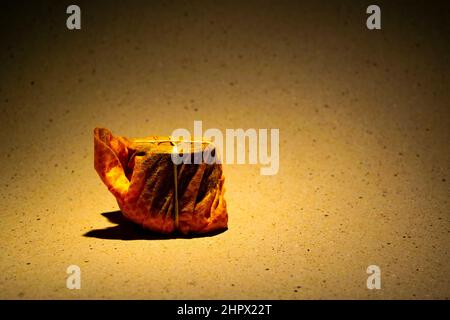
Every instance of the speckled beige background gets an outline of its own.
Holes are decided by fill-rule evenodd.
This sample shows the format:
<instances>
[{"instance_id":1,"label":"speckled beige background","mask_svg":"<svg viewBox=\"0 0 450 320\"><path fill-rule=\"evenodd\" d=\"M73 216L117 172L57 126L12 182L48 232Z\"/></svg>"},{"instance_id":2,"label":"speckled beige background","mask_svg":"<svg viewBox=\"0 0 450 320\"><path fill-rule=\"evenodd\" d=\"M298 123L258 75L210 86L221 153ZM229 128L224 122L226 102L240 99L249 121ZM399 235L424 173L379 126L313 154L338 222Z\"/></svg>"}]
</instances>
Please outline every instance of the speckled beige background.
<instances>
[{"instance_id":1,"label":"speckled beige background","mask_svg":"<svg viewBox=\"0 0 450 320\"><path fill-rule=\"evenodd\" d=\"M448 1L381 3L383 31L370 32L365 27L367 1L222 1L146 2L76 1L82 7L82 31L70 32L65 27L67 1L2 2L0 6L0 127L1 187L0 236L0 299L180 298L185 299L245 298L264 299L364 299L448 299L450 295L449 264L450 232L450 91L449 70L450 17ZM93 127L106 126L117 134L129 136L166 135L179 126L192 130L193 120L203 120L204 128L280 128L280 173L275 176L259 176L259 166L229 165L225 167L230 229L216 236L190 239L161 239L122 221L115 200L102 183L93 168ZM382 289L371 291L366 288L366 267L372 263L382 267ZM82 290L66 290L66 267L72 264L82 267Z\"/></svg>"}]
</instances>

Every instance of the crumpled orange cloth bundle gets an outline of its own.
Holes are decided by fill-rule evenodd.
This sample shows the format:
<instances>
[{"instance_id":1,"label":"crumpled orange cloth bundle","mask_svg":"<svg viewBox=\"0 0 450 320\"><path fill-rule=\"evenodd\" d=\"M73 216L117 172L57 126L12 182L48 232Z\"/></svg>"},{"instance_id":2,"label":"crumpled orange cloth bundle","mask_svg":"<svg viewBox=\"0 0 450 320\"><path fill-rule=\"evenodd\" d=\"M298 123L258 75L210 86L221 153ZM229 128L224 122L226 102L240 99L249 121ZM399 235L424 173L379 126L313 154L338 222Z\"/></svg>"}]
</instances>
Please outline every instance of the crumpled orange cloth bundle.
<instances>
[{"instance_id":1,"label":"crumpled orange cloth bundle","mask_svg":"<svg viewBox=\"0 0 450 320\"><path fill-rule=\"evenodd\" d=\"M170 137L150 137L138 139L132 139L114 135L106 128L94 128L94 166L101 179L116 198L123 215L130 220L152 231L168 234L178 231L184 234L195 233L205 233L227 228L228 217L224 195L224 178L221 164L217 163L181 164L175 165L170 155L175 151ZM192 154L203 151L204 142L200 151L193 148Z\"/></svg>"}]
</instances>

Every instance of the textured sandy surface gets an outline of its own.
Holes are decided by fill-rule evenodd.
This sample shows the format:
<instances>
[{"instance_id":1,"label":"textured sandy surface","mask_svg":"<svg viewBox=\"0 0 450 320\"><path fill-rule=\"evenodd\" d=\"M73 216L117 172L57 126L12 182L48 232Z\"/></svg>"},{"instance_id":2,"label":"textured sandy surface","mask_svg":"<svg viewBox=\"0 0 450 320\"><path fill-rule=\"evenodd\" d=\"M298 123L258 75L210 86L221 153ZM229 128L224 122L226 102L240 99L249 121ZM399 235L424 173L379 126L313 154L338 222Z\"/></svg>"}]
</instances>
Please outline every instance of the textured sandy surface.
<instances>
[{"instance_id":1,"label":"textured sandy surface","mask_svg":"<svg viewBox=\"0 0 450 320\"><path fill-rule=\"evenodd\" d=\"M83 30L71 33L65 27L65 3L1 5L0 132L1 150L0 298L165 298L271 298L294 299L325 298L448 298L450 294L449 266L450 228L450 166L449 5L425 3L407 8L383 4L383 31L370 33L365 27L367 2L345 1L307 1L295 6L289 2L246 2L242 4L199 2L148 4L128 2L124 5L82 2ZM215 236L190 239L160 239L122 221L115 200L102 183L93 168L93 127L104 126L124 136L166 135L181 126L192 130L193 120L203 120L204 128L280 128L280 170L277 176L261 176L257 165L225 165L228 210L230 215L229 230ZM82 290L66 290L66 267L71 264L82 267ZM382 273L382 290L369 291L365 286L369 264L380 265Z\"/></svg>"}]
</instances>

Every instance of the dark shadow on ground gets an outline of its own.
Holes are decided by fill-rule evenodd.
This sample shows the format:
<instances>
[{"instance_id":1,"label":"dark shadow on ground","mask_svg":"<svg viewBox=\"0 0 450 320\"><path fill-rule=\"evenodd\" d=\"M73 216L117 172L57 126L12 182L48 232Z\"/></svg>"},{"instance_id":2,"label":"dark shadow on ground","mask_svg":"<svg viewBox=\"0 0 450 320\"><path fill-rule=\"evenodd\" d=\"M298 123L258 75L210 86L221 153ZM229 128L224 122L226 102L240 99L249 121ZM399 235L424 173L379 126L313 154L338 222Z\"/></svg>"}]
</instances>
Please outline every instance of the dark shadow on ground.
<instances>
[{"instance_id":1,"label":"dark shadow on ground","mask_svg":"<svg viewBox=\"0 0 450 320\"><path fill-rule=\"evenodd\" d=\"M116 226L110 227L103 229L97 229L89 231L82 236L102 239L117 240L162 240L179 239L177 238L186 239L197 238L214 236L224 232L228 229L219 230L211 233L195 235L186 235L178 234L165 235L146 230L130 221L124 217L121 211L115 211L111 212L106 212L101 214L111 222L117 224Z\"/></svg>"}]
</instances>

